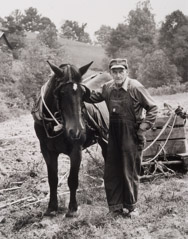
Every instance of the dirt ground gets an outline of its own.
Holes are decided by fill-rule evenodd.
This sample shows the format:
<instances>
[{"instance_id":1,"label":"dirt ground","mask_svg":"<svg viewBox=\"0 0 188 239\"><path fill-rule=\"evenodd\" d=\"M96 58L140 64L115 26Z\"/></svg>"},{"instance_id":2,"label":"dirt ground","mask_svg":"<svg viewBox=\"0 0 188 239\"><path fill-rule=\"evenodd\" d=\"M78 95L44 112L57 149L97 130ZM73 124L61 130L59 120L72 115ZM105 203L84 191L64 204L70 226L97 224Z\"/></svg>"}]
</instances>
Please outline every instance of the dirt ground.
<instances>
[{"instance_id":1,"label":"dirt ground","mask_svg":"<svg viewBox=\"0 0 188 239\"><path fill-rule=\"evenodd\" d=\"M48 187L46 167L45 163L40 152L39 144L34 132L33 125L33 120L31 115L25 115L13 120L7 121L0 124L1 131L0 142L0 158L1 162L0 171L0 238L33 238L33 235L29 236L26 230L26 236L22 235L15 236L13 231L18 231L27 224L33 222L32 224L41 220L42 213L45 208L41 208L41 210L32 210L37 201L45 202L46 206L48 201ZM60 172L59 176L62 182L59 183L64 192L68 190L65 181L67 178L67 174L69 167L69 162L66 156L60 156L59 165L64 171ZM61 167L61 163L67 166Z\"/></svg>"},{"instance_id":2,"label":"dirt ground","mask_svg":"<svg viewBox=\"0 0 188 239\"><path fill-rule=\"evenodd\" d=\"M175 176L159 178L151 182L145 182L140 185L140 198L138 207L141 213L140 217L135 219L123 219L119 218L115 220L106 216L108 209L106 203L104 190L101 178L94 179L88 189L81 181L80 191L78 195L80 207L78 219L68 219L64 217L68 203L69 195L67 185L67 179L69 168L69 161L66 155L61 155L59 161L59 203L62 207L62 212L52 218L44 217L43 214L47 206L49 192L48 188L46 166L39 149L39 144L34 132L33 125L33 120L31 115L25 115L0 124L0 239L21 239L25 238L29 239L42 238L46 239L65 238L111 238L118 239L129 238L148 239L152 238L161 239L184 239L188 238L188 174L176 174ZM86 180L92 180L92 176L88 179L83 160L81 167L81 179ZM89 157L87 152L83 152L83 158Z\"/></svg>"}]
</instances>

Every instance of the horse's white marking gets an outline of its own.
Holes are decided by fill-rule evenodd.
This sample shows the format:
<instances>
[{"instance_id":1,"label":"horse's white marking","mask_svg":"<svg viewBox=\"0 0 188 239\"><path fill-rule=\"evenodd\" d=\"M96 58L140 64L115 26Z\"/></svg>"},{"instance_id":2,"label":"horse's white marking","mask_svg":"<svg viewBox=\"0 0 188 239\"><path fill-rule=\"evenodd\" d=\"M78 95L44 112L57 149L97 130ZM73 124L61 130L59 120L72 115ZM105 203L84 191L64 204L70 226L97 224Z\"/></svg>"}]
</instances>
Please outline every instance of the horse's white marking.
<instances>
[{"instance_id":1,"label":"horse's white marking","mask_svg":"<svg viewBox=\"0 0 188 239\"><path fill-rule=\"evenodd\" d=\"M78 86L77 85L75 82L73 85L73 90L76 91Z\"/></svg>"}]
</instances>

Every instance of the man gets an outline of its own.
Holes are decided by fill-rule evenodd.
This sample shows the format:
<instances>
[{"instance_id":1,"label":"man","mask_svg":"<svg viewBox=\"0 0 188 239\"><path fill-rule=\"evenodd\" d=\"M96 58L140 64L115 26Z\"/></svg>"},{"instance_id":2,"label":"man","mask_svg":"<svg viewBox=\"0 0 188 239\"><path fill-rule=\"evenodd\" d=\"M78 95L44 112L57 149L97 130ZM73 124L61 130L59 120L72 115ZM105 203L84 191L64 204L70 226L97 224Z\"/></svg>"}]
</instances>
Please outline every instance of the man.
<instances>
[{"instance_id":1,"label":"man","mask_svg":"<svg viewBox=\"0 0 188 239\"><path fill-rule=\"evenodd\" d=\"M107 82L99 89L90 93L90 97L85 101L92 103L100 102L104 100L106 102L109 112L110 119L109 126L109 135L107 157L105 164L104 177L105 189L110 213L114 216L121 215L125 215L125 210L127 210L128 216L137 215L136 205L138 198L139 177L141 168L142 153L145 143L145 133L154 123L157 115L158 109L156 104L148 92L141 83L128 77L128 65L126 59L117 58L110 61L109 66L110 73L112 77L112 81ZM145 118L143 114L145 108Z\"/></svg>"}]
</instances>

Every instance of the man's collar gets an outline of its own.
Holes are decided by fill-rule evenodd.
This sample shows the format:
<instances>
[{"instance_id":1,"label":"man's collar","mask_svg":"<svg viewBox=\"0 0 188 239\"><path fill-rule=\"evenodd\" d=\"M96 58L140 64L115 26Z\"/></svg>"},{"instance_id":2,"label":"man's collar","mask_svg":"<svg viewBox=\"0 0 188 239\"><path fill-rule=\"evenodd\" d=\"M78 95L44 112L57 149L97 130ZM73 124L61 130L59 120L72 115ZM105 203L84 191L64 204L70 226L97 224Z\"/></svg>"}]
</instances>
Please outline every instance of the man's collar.
<instances>
[{"instance_id":1,"label":"man's collar","mask_svg":"<svg viewBox=\"0 0 188 239\"><path fill-rule=\"evenodd\" d=\"M123 84L120 88L123 88L126 92L128 88L128 84L130 79L131 78L127 77ZM116 88L114 81L113 83L113 87Z\"/></svg>"},{"instance_id":2,"label":"man's collar","mask_svg":"<svg viewBox=\"0 0 188 239\"><path fill-rule=\"evenodd\" d=\"M127 77L122 86L122 87L126 92L128 88L129 78L130 77Z\"/></svg>"}]
</instances>

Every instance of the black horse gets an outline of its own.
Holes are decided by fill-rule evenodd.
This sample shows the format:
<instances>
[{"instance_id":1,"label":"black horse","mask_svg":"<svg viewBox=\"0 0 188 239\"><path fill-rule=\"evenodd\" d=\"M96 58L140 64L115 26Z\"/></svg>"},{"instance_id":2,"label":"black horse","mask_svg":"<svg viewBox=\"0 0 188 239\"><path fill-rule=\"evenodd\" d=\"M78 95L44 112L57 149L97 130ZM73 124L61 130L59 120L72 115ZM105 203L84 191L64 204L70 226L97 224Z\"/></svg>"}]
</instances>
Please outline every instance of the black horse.
<instances>
[{"instance_id":1,"label":"black horse","mask_svg":"<svg viewBox=\"0 0 188 239\"><path fill-rule=\"evenodd\" d=\"M107 137L108 123L108 112L104 105L96 105L84 103L84 96L87 92L87 88L82 83L82 76L86 73L92 62L78 69L76 66L68 64L63 64L58 67L48 62L54 74L51 78L41 89L41 94L39 100L33 109L32 112L34 119L34 126L36 134L40 142L41 151L45 160L47 166L49 187L50 187L50 197L46 215L51 215L51 213L58 210L57 188L58 182L58 157L60 153L64 153L70 157L70 170L68 180L68 184L70 191L70 198L68 211L65 216L73 217L77 211L76 191L78 187L78 176L82 155L82 150L88 147L97 141L102 148L102 152L104 159L106 156Z\"/></svg>"}]
</instances>

